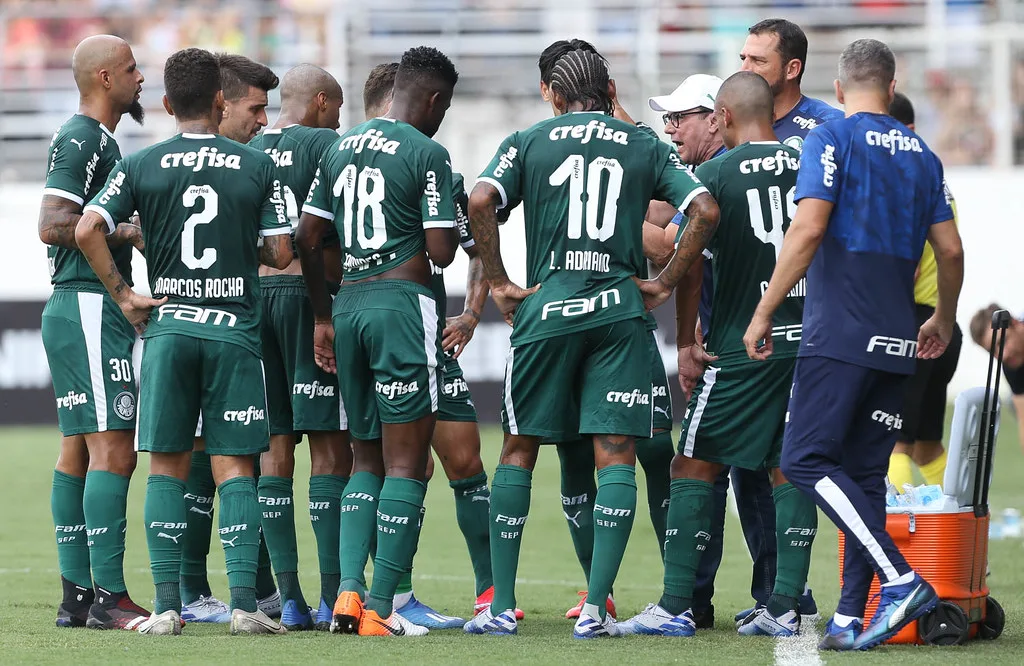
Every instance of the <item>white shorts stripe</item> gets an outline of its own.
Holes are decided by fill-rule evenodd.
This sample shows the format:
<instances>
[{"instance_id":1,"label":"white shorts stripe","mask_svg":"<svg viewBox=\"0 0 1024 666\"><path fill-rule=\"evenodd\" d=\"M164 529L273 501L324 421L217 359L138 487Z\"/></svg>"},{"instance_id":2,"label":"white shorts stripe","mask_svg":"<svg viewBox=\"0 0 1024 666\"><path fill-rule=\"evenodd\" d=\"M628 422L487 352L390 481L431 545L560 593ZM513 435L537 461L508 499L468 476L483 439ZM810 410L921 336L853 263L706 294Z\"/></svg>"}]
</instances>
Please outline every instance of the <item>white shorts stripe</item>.
<instances>
[{"instance_id":1,"label":"white shorts stripe","mask_svg":"<svg viewBox=\"0 0 1024 666\"><path fill-rule=\"evenodd\" d=\"M79 292L78 297L82 330L85 338L87 355L89 365L91 386L96 416L97 432L105 432L107 428L107 403L101 341L101 337L103 313L103 294Z\"/></svg>"},{"instance_id":2,"label":"white shorts stripe","mask_svg":"<svg viewBox=\"0 0 1024 666\"><path fill-rule=\"evenodd\" d=\"M424 333L424 347L428 371L428 382L432 411L436 412L438 408L437 361L437 352L438 318L436 301L432 298L419 293L418 297L420 304L422 322Z\"/></svg>"},{"instance_id":3,"label":"white shorts stripe","mask_svg":"<svg viewBox=\"0 0 1024 666\"><path fill-rule=\"evenodd\" d=\"M880 545L871 533L850 500L834 481L826 475L815 484L815 490L822 498L842 519L854 534L846 534L847 538L854 537L860 541L876 564L889 581L895 580L899 575Z\"/></svg>"},{"instance_id":4,"label":"white shorts stripe","mask_svg":"<svg viewBox=\"0 0 1024 666\"><path fill-rule=\"evenodd\" d=\"M505 408L510 434L519 435L512 396L512 376L514 360L514 347L510 347L507 357L506 371L505 374L504 400Z\"/></svg>"},{"instance_id":5,"label":"white shorts stripe","mask_svg":"<svg viewBox=\"0 0 1024 666\"><path fill-rule=\"evenodd\" d=\"M139 453L139 437L141 417L140 411L142 394L142 382L141 375L142 358L144 350L144 339L140 338L137 341L133 351L133 362L137 388L136 411L137 421L134 436L134 450Z\"/></svg>"},{"instance_id":6,"label":"white shorts stripe","mask_svg":"<svg viewBox=\"0 0 1024 666\"><path fill-rule=\"evenodd\" d=\"M709 366L704 375L704 386L698 398L692 414L686 436L684 448L684 455L688 457L692 457L695 444L695 440L703 414L707 405L711 391L715 383L719 368Z\"/></svg>"},{"instance_id":7,"label":"white shorts stripe","mask_svg":"<svg viewBox=\"0 0 1024 666\"><path fill-rule=\"evenodd\" d=\"M339 409L339 425L338 427L339 431L345 431L349 429L349 427L345 405L339 389L338 393Z\"/></svg>"}]
</instances>

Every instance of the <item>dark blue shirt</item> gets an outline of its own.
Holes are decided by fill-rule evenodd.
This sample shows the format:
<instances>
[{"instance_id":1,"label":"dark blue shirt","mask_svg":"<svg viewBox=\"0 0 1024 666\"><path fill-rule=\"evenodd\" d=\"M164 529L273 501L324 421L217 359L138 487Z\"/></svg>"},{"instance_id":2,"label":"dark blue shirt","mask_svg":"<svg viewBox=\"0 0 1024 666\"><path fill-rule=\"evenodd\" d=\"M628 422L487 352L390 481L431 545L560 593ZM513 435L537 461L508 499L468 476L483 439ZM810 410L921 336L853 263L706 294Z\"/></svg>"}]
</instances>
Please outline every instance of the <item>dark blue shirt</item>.
<instances>
[{"instance_id":1,"label":"dark blue shirt","mask_svg":"<svg viewBox=\"0 0 1024 666\"><path fill-rule=\"evenodd\" d=\"M818 99L801 96L800 101L792 110L773 124L773 128L779 141L798 150L802 150L805 138L811 130L828 122L844 118L844 112Z\"/></svg>"},{"instance_id":2,"label":"dark blue shirt","mask_svg":"<svg viewBox=\"0 0 1024 666\"><path fill-rule=\"evenodd\" d=\"M930 225L954 218L940 161L917 135L888 115L858 113L812 130L805 138L794 200L813 198L834 203L826 233L808 269L800 356L823 356L870 368L902 374L912 374L915 366L917 332L913 291L914 275Z\"/></svg>"}]
</instances>

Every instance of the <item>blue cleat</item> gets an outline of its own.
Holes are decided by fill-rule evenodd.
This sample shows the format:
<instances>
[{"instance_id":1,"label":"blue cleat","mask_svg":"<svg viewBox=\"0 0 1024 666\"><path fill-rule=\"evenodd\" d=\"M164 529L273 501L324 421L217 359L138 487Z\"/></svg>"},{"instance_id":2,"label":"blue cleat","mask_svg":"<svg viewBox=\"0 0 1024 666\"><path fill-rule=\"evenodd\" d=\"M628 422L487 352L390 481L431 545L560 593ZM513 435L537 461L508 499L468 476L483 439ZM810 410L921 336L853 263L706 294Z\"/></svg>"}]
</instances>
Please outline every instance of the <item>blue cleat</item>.
<instances>
[{"instance_id":1,"label":"blue cleat","mask_svg":"<svg viewBox=\"0 0 1024 666\"><path fill-rule=\"evenodd\" d=\"M599 618L599 610L595 605L588 608L585 604L583 609L574 626L573 637L577 639L588 639L613 637L622 635L614 618L611 614L606 614L604 621Z\"/></svg>"},{"instance_id":2,"label":"blue cleat","mask_svg":"<svg viewBox=\"0 0 1024 666\"><path fill-rule=\"evenodd\" d=\"M853 643L853 650L867 650L883 643L894 636L904 627L932 610L938 605L939 599L933 587L915 572L914 580L904 585L883 586L880 593L881 599L879 605L868 626Z\"/></svg>"},{"instance_id":3,"label":"blue cleat","mask_svg":"<svg viewBox=\"0 0 1024 666\"><path fill-rule=\"evenodd\" d=\"M826 627L825 634L818 646L818 650L848 651L853 649L855 641L863 631L863 623L859 620L854 620L848 627L840 627L834 624L834 620L830 620Z\"/></svg>"},{"instance_id":4,"label":"blue cleat","mask_svg":"<svg viewBox=\"0 0 1024 666\"><path fill-rule=\"evenodd\" d=\"M673 615L656 604L651 603L643 611L630 619L617 624L618 635L650 635L672 637L693 637L696 632L696 626L693 615L692 610L688 609L679 615Z\"/></svg>"},{"instance_id":5,"label":"blue cleat","mask_svg":"<svg viewBox=\"0 0 1024 666\"><path fill-rule=\"evenodd\" d=\"M517 622L514 609L508 609L494 617L490 608L482 611L464 625L464 631L469 634L488 635L517 635Z\"/></svg>"},{"instance_id":6,"label":"blue cleat","mask_svg":"<svg viewBox=\"0 0 1024 666\"><path fill-rule=\"evenodd\" d=\"M213 623L226 624L231 622L231 610L228 605L214 597L201 596L193 602L183 605L180 616L181 620L190 623Z\"/></svg>"},{"instance_id":7,"label":"blue cleat","mask_svg":"<svg viewBox=\"0 0 1024 666\"><path fill-rule=\"evenodd\" d=\"M738 628L747 621L748 618L757 612L766 608L764 604L759 603L754 606L740 611L734 617L734 621L737 627Z\"/></svg>"},{"instance_id":8,"label":"blue cleat","mask_svg":"<svg viewBox=\"0 0 1024 666\"><path fill-rule=\"evenodd\" d=\"M800 613L794 610L788 611L777 617L768 612L768 608L761 608L748 615L745 621L736 629L741 636L771 636L775 638L789 638L800 633Z\"/></svg>"},{"instance_id":9,"label":"blue cleat","mask_svg":"<svg viewBox=\"0 0 1024 666\"><path fill-rule=\"evenodd\" d=\"M329 605L325 599L321 598L319 608L316 615L316 624L315 629L319 631L329 632L331 621L333 617L333 604Z\"/></svg>"},{"instance_id":10,"label":"blue cleat","mask_svg":"<svg viewBox=\"0 0 1024 666\"><path fill-rule=\"evenodd\" d=\"M462 618L443 615L430 607L424 604L412 596L408 602L403 606L394 610L398 614L410 623L430 629L456 629L464 626L466 621Z\"/></svg>"},{"instance_id":11,"label":"blue cleat","mask_svg":"<svg viewBox=\"0 0 1024 666\"><path fill-rule=\"evenodd\" d=\"M310 630L315 628L315 620L311 612L311 608L307 606L301 610L298 604L295 600L289 599L283 604L280 622L288 631L297 631Z\"/></svg>"}]
</instances>

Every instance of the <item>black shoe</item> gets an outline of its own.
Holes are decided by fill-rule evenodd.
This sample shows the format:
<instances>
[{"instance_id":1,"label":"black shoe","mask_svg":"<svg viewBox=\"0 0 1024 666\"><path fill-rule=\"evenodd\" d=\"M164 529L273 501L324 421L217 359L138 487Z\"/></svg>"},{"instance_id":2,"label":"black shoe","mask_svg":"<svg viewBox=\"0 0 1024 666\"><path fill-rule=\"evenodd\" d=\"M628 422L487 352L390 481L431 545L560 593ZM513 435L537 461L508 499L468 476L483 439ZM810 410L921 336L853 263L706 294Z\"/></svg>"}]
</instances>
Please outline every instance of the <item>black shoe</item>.
<instances>
[{"instance_id":1,"label":"black shoe","mask_svg":"<svg viewBox=\"0 0 1024 666\"><path fill-rule=\"evenodd\" d=\"M813 616L818 615L818 610L810 588L805 586L804 594L801 595L798 600L798 611L801 616Z\"/></svg>"},{"instance_id":2,"label":"black shoe","mask_svg":"<svg viewBox=\"0 0 1024 666\"><path fill-rule=\"evenodd\" d=\"M82 627L86 626L89 608L94 600L94 593L92 589L81 587L61 577L63 592L63 600L57 610L56 627Z\"/></svg>"},{"instance_id":3,"label":"black shoe","mask_svg":"<svg viewBox=\"0 0 1024 666\"><path fill-rule=\"evenodd\" d=\"M107 630L114 629L120 629L132 631L137 630L138 626L150 617L150 612L139 606L131 600L127 592L117 593L112 593L97 586L95 602L89 608L86 626L90 628Z\"/></svg>"},{"instance_id":4,"label":"black shoe","mask_svg":"<svg viewBox=\"0 0 1024 666\"><path fill-rule=\"evenodd\" d=\"M713 604L706 608L694 611L693 616L696 629L713 629L715 624L714 613L714 607Z\"/></svg>"}]
</instances>

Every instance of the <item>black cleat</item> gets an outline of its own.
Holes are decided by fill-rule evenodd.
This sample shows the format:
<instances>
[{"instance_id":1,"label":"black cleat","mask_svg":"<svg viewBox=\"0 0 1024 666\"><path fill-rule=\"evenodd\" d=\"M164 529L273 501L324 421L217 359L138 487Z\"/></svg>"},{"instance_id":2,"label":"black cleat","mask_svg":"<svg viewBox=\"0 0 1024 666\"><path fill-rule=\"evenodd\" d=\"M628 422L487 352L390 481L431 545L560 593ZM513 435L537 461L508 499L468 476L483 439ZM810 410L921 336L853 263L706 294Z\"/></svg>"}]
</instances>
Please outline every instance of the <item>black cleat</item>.
<instances>
[{"instance_id":1,"label":"black cleat","mask_svg":"<svg viewBox=\"0 0 1024 666\"><path fill-rule=\"evenodd\" d=\"M696 629L713 629L715 621L714 616L714 607L712 603L707 608L694 611L693 616Z\"/></svg>"},{"instance_id":2,"label":"black cleat","mask_svg":"<svg viewBox=\"0 0 1024 666\"><path fill-rule=\"evenodd\" d=\"M57 610L56 626L64 628L82 627L86 626L89 609L94 600L94 593L92 589L84 588L73 583L62 577L63 599Z\"/></svg>"},{"instance_id":3,"label":"black cleat","mask_svg":"<svg viewBox=\"0 0 1024 666\"><path fill-rule=\"evenodd\" d=\"M89 609L86 624L88 628L108 630L115 629L134 631L145 621L150 618L150 612L139 606L131 600L127 592L117 593L112 593L96 586L96 599Z\"/></svg>"}]
</instances>

